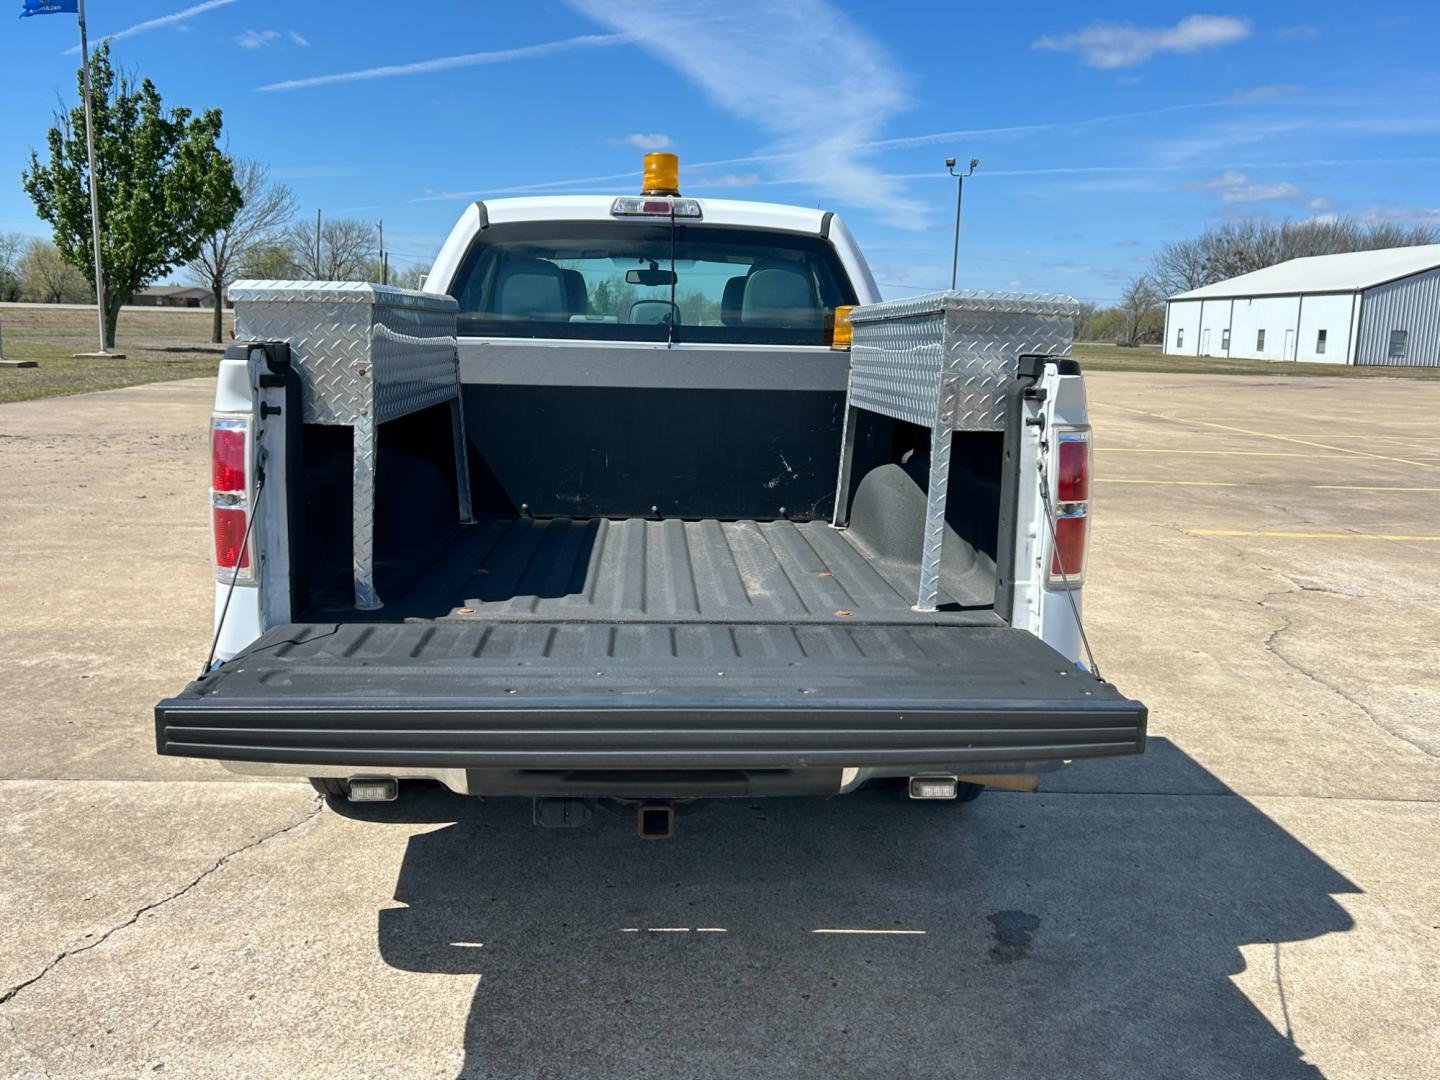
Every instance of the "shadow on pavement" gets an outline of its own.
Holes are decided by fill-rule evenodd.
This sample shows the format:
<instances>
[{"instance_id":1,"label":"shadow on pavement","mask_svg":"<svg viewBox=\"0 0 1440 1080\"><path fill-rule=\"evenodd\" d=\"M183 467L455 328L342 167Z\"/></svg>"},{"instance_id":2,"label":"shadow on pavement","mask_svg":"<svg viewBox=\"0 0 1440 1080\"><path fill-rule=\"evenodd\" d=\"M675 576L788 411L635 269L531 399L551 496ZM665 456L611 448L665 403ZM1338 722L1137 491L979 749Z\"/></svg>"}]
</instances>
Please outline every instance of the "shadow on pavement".
<instances>
[{"instance_id":1,"label":"shadow on pavement","mask_svg":"<svg viewBox=\"0 0 1440 1080\"><path fill-rule=\"evenodd\" d=\"M378 823L449 822L410 840L395 890L396 907L379 912L379 946L386 962L399 969L479 978L464 1037L464 1077L819 1076L974 1077L1318 1077L1286 1035L1264 1018L1227 977L1243 970L1242 944L1297 941L1351 928L1352 921L1331 896L1359 890L1244 799L1227 794L1178 796L989 793L973 805L913 804L879 793L822 800L735 800L682 819L671 842L641 842L630 819L599 814L586 829L551 831L531 827L527 800L478 802L423 788L369 817ZM1148 761L1171 777L1190 770L1195 790L1225 789L1164 739L1151 739ZM816 930L922 930L924 934L835 934Z\"/></svg>"}]
</instances>

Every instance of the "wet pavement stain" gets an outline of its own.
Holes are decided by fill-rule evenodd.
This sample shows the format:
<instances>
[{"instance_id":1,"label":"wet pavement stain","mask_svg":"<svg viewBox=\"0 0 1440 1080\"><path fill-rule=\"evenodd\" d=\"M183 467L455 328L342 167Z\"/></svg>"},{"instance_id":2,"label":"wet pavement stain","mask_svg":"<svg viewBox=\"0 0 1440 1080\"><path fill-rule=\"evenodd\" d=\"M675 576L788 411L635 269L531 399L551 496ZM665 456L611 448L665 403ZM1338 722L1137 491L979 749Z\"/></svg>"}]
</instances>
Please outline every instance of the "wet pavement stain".
<instances>
[{"instance_id":1,"label":"wet pavement stain","mask_svg":"<svg viewBox=\"0 0 1440 1080\"><path fill-rule=\"evenodd\" d=\"M1016 910L994 912L987 917L991 923L995 943L990 950L991 961L998 964L1009 963L1026 958L1029 954L1032 942L1031 933L1039 927L1041 920L1032 914Z\"/></svg>"}]
</instances>

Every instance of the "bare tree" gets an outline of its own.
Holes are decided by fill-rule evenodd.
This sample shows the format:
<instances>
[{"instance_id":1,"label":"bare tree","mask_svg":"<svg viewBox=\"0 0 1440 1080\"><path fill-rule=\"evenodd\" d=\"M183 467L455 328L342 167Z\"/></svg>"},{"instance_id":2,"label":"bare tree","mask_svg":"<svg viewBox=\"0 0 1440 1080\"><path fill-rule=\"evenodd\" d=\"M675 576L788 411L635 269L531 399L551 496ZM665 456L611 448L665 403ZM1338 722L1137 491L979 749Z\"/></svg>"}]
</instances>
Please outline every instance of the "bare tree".
<instances>
[{"instance_id":1,"label":"bare tree","mask_svg":"<svg viewBox=\"0 0 1440 1080\"><path fill-rule=\"evenodd\" d=\"M251 248L271 241L280 234L295 214L296 199L288 187L271 179L267 168L259 162L236 160L234 164L235 179L241 193L242 205L230 225L217 231L205 240L198 255L187 264L192 276L211 291L214 307L212 327L212 342L222 342L224 290L236 276L236 269Z\"/></svg>"},{"instance_id":2,"label":"bare tree","mask_svg":"<svg viewBox=\"0 0 1440 1080\"><path fill-rule=\"evenodd\" d=\"M285 234L296 274L303 279L331 281L365 280L370 277L371 261L375 251L376 232L369 223L355 219L334 218L324 221L318 239L312 227L299 224L292 225Z\"/></svg>"},{"instance_id":3,"label":"bare tree","mask_svg":"<svg viewBox=\"0 0 1440 1080\"><path fill-rule=\"evenodd\" d=\"M1072 335L1073 339L1080 340L1084 338L1091 321L1097 310L1097 304L1081 301L1078 306L1078 314L1073 318Z\"/></svg>"},{"instance_id":4,"label":"bare tree","mask_svg":"<svg viewBox=\"0 0 1440 1080\"><path fill-rule=\"evenodd\" d=\"M1140 275L1129 284L1122 295L1119 307L1124 319L1125 344L1133 346L1138 344L1154 326L1154 314L1161 310L1163 298L1146 275Z\"/></svg>"},{"instance_id":5,"label":"bare tree","mask_svg":"<svg viewBox=\"0 0 1440 1080\"><path fill-rule=\"evenodd\" d=\"M22 282L22 292L27 299L45 303L82 302L95 298L82 274L64 260L58 248L53 244L37 238L30 241L16 266Z\"/></svg>"},{"instance_id":6,"label":"bare tree","mask_svg":"<svg viewBox=\"0 0 1440 1080\"><path fill-rule=\"evenodd\" d=\"M18 232L0 232L0 300L13 301L19 298L21 290L21 283L18 271L18 264L26 243L26 237Z\"/></svg>"},{"instance_id":7,"label":"bare tree","mask_svg":"<svg viewBox=\"0 0 1440 1080\"><path fill-rule=\"evenodd\" d=\"M1165 245L1153 260L1151 274L1157 287L1166 297L1292 259L1363 250L1440 243L1440 230L1428 225L1406 225L1383 221L1363 222L1353 218L1327 217L1297 222L1276 222L1253 218L1232 221L1208 229L1199 236Z\"/></svg>"},{"instance_id":8,"label":"bare tree","mask_svg":"<svg viewBox=\"0 0 1440 1080\"><path fill-rule=\"evenodd\" d=\"M1202 243L1195 239L1167 243L1152 260L1150 273L1157 287L1167 296L1201 287L1212 282L1211 272Z\"/></svg>"}]
</instances>

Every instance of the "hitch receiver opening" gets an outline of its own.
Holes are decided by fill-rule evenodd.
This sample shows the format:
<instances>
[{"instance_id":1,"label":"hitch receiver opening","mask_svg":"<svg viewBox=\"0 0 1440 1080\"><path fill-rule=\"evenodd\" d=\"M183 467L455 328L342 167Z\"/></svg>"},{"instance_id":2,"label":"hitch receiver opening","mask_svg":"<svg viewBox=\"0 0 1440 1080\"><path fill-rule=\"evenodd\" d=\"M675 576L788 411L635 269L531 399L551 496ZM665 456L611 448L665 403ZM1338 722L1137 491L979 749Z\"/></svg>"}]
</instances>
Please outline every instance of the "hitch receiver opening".
<instances>
[{"instance_id":1,"label":"hitch receiver opening","mask_svg":"<svg viewBox=\"0 0 1440 1080\"><path fill-rule=\"evenodd\" d=\"M636 818L638 835L643 839L652 840L672 838L674 831L674 807L669 804L646 803L637 807Z\"/></svg>"}]
</instances>

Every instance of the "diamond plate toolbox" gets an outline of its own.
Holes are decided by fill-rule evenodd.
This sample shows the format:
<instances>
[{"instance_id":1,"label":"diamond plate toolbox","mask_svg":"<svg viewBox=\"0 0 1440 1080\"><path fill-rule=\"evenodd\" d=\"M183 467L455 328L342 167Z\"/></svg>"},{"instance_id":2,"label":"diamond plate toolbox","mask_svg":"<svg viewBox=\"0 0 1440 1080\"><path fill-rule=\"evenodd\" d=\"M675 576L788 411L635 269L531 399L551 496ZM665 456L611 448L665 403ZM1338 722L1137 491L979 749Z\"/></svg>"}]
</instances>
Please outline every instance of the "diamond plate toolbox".
<instances>
[{"instance_id":1,"label":"diamond plate toolbox","mask_svg":"<svg viewBox=\"0 0 1440 1080\"><path fill-rule=\"evenodd\" d=\"M456 339L456 300L447 296L357 282L265 281L248 280L234 282L228 293L235 306L236 340L281 340L289 343L293 365L301 377L306 422L337 425L380 424L460 396Z\"/></svg>"},{"instance_id":2,"label":"diamond plate toolbox","mask_svg":"<svg viewBox=\"0 0 1440 1080\"><path fill-rule=\"evenodd\" d=\"M967 291L946 291L855 308L851 314L853 329L848 405L927 427L953 430L1000 431L1005 427L1005 392L1023 354L1070 355L1077 301L1062 295Z\"/></svg>"},{"instance_id":3,"label":"diamond plate toolbox","mask_svg":"<svg viewBox=\"0 0 1440 1080\"><path fill-rule=\"evenodd\" d=\"M450 403L460 521L472 522L457 343L457 304L454 298L369 283L347 282L246 280L233 283L228 293L235 306L235 336L239 341L285 341L289 346L291 363L301 380L304 423L352 427L352 556L356 608L369 611L383 606L375 588L375 496L379 428L384 423L441 403Z\"/></svg>"}]
</instances>

